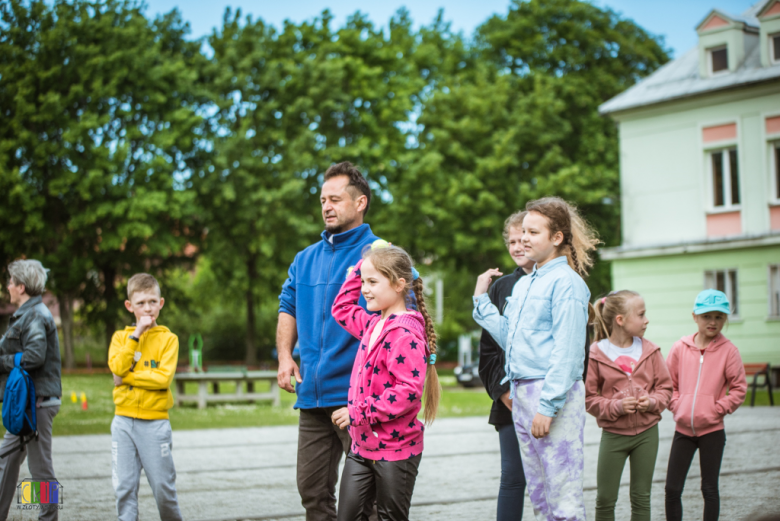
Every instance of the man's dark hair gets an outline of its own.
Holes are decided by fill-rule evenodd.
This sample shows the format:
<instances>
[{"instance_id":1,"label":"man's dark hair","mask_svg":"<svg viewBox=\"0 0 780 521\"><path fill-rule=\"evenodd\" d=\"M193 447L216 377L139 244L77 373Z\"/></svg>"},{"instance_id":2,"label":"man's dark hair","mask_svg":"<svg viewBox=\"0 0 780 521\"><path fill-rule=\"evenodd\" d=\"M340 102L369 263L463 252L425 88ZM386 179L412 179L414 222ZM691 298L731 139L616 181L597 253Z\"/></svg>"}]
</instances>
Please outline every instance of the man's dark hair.
<instances>
[{"instance_id":1,"label":"man's dark hair","mask_svg":"<svg viewBox=\"0 0 780 521\"><path fill-rule=\"evenodd\" d=\"M358 169L350 161L345 161L331 166L325 171L323 183L334 177L341 176L347 176L349 179L347 190L352 198L354 200L362 195L366 195L367 203L363 213L364 218L369 209L371 200L371 191L367 181Z\"/></svg>"}]
</instances>

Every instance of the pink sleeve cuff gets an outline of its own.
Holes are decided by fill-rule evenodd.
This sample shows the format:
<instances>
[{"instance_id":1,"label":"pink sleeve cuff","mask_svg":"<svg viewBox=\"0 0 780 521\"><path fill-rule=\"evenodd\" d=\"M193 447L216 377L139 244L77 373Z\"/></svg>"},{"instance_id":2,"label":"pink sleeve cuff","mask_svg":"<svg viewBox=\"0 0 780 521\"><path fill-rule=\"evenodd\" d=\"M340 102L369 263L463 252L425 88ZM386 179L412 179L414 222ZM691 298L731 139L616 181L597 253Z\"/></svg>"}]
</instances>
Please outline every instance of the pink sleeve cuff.
<instances>
[{"instance_id":1,"label":"pink sleeve cuff","mask_svg":"<svg viewBox=\"0 0 780 521\"><path fill-rule=\"evenodd\" d=\"M351 425L358 426L367 424L368 422L367 418L365 418L359 406L351 405L347 406Z\"/></svg>"},{"instance_id":2,"label":"pink sleeve cuff","mask_svg":"<svg viewBox=\"0 0 780 521\"><path fill-rule=\"evenodd\" d=\"M653 397L649 397L649 401L648 412L653 412L657 410L657 400Z\"/></svg>"}]
</instances>

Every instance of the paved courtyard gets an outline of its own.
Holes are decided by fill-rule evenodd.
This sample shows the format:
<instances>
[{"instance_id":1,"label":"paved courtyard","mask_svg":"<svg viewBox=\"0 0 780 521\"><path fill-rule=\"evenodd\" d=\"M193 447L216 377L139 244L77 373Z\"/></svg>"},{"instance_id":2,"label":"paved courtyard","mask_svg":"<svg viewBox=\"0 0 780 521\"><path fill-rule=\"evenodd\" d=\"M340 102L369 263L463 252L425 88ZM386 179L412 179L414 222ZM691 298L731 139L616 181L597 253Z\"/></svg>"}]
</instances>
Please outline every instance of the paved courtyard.
<instances>
[{"instance_id":1,"label":"paved courtyard","mask_svg":"<svg viewBox=\"0 0 780 521\"><path fill-rule=\"evenodd\" d=\"M295 483L297 427L265 427L174 432L174 457L178 472L177 485L181 507L186 520L304 520ZM427 431L426 446L413 499L411 518L415 520L494 520L500 472L500 461L497 435L484 417L440 419ZM727 442L720 487L722 500L721 519L727 521L748 519L757 511L780 512L780 407L743 408L726 420ZM64 488L65 500L60 520L107 521L115 518L114 496L111 481L111 452L110 435L55 437L54 442L55 469ZM654 519L663 519L663 484L674 425L667 411L661 424L661 443L656 469L652 503ZM597 456L600 432L594 419L589 416L585 437L586 445L585 494L589 519L594 517ZM702 500L699 491L699 467L696 459L690 473L684 500L687 520L701 519ZM149 485L142 475L140 503L142 521L159 519ZM629 520L628 488L623 486L616 516L617 520ZM34 513L17 511L13 505L9 519L35 519ZM527 501L523 519L533 520L532 509ZM627 484L628 472L624 472L623 481Z\"/></svg>"}]
</instances>

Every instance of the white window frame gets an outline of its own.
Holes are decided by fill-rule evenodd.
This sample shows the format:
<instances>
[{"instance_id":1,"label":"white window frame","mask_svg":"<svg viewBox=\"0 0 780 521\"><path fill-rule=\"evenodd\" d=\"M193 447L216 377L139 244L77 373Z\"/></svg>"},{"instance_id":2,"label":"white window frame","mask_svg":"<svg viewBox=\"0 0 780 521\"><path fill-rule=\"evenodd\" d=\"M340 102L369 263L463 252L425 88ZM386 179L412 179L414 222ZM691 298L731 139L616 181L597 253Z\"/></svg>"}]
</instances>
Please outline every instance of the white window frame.
<instances>
[{"instance_id":1,"label":"white window frame","mask_svg":"<svg viewBox=\"0 0 780 521\"><path fill-rule=\"evenodd\" d=\"M716 76L729 73L730 72L728 55L729 55L728 45L726 44L715 46L706 50L708 76ZM718 71L713 71L713 59L712 52L726 49L726 68L722 70Z\"/></svg>"},{"instance_id":2,"label":"white window frame","mask_svg":"<svg viewBox=\"0 0 780 521\"><path fill-rule=\"evenodd\" d=\"M709 198L708 207L711 213L716 213L736 211L741 210L741 201L744 195L742 187L741 176L739 170L740 159L739 148L735 145L720 147L706 150L706 155L707 171L709 191ZM712 156L717 153L722 153L723 181L723 200L724 204L720 206L715 206L715 190L714 181L713 160ZM737 159L737 183L739 187L740 194L740 203L732 203L730 150L736 151Z\"/></svg>"},{"instance_id":3,"label":"white window frame","mask_svg":"<svg viewBox=\"0 0 780 521\"><path fill-rule=\"evenodd\" d=\"M768 265L768 278L769 300L768 312L769 318L776 319L780 319L780 264Z\"/></svg>"},{"instance_id":4,"label":"white window frame","mask_svg":"<svg viewBox=\"0 0 780 521\"><path fill-rule=\"evenodd\" d=\"M775 33L768 36L768 44L769 46L768 51L769 63L774 64L780 64L780 56L774 56L774 39L776 38L780 39L780 33Z\"/></svg>"},{"instance_id":5,"label":"white window frame","mask_svg":"<svg viewBox=\"0 0 780 521\"><path fill-rule=\"evenodd\" d=\"M771 204L776 205L780 204L780 140L769 141L770 157L771 192L770 197Z\"/></svg>"},{"instance_id":6,"label":"white window frame","mask_svg":"<svg viewBox=\"0 0 780 521\"><path fill-rule=\"evenodd\" d=\"M739 277L737 268L727 268L723 269L708 270L704 272L704 289L717 289L717 275L723 272L725 286L723 289L729 301L731 309L731 319L739 319L740 304L739 299Z\"/></svg>"}]
</instances>

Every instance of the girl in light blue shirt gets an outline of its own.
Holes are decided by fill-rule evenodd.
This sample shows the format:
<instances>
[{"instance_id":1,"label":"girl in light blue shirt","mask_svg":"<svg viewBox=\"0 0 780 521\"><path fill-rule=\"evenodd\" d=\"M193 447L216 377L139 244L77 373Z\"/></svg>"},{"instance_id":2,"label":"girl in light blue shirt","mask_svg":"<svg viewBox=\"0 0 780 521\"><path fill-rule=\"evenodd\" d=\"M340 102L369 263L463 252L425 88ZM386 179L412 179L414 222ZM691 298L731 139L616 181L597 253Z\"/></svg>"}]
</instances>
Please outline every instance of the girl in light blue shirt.
<instances>
[{"instance_id":1,"label":"girl in light blue shirt","mask_svg":"<svg viewBox=\"0 0 780 521\"><path fill-rule=\"evenodd\" d=\"M590 253L599 241L570 204L555 196L529 202L526 206L528 213L523 222L523 244L525 255L536 263L532 272L515 285L502 316L488 298L487 290L493 277L502 275L498 270L489 270L478 277L474 298L474 318L506 352L506 379L512 381L513 415L531 500L537 519L586 520L582 490L584 455L585 394L582 379L590 293L582 278L592 264Z\"/></svg>"}]
</instances>

